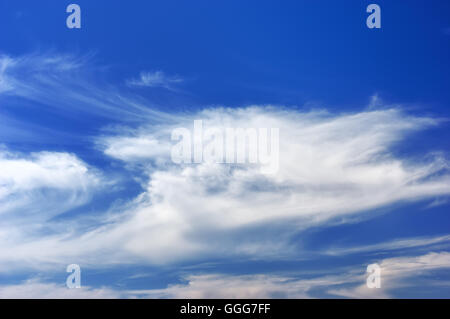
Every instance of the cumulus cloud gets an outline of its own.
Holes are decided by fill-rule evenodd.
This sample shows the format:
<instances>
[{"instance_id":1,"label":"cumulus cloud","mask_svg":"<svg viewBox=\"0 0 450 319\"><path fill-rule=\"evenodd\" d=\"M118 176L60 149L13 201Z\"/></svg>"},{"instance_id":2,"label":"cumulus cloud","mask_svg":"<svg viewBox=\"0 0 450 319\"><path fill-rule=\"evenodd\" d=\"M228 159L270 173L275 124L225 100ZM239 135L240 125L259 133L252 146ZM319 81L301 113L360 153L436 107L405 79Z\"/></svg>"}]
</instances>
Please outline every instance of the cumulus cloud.
<instances>
[{"instance_id":1,"label":"cumulus cloud","mask_svg":"<svg viewBox=\"0 0 450 319\"><path fill-rule=\"evenodd\" d=\"M450 194L450 183L446 161L438 156L427 161L396 158L390 149L409 133L437 124L435 119L409 116L395 109L337 115L318 113L300 113L296 111L259 107L238 109L210 109L186 118L176 126L189 127L194 118L203 118L206 126L257 127L280 127L280 169L273 175L262 175L257 166L202 163L189 165L175 165L167 153L171 146L170 135L173 124L148 129L140 128L133 137L119 135L100 138L106 154L123 161L125 165L136 163L153 163L141 173L148 176L144 191L131 203L113 213L114 218L105 225L95 227L73 240L54 238L43 238L30 244L12 248L16 252L24 251L38 260L69 260L78 259L93 266L100 266L105 263L136 262L159 264L210 256L244 256L277 258L299 252L289 245L290 237L312 226L323 226L339 217L360 216L370 217L369 212L374 209L405 201L413 201ZM107 260L97 257L109 253ZM38 248L40 244L46 247L44 252Z\"/></svg>"},{"instance_id":2,"label":"cumulus cloud","mask_svg":"<svg viewBox=\"0 0 450 319\"><path fill-rule=\"evenodd\" d=\"M98 144L103 150L106 155L107 155L131 164L136 163L147 162L151 159L159 159L164 158L166 161L170 152L170 145L165 141L160 141L151 135L147 136L133 136L111 137L106 137L103 139L99 140Z\"/></svg>"},{"instance_id":3,"label":"cumulus cloud","mask_svg":"<svg viewBox=\"0 0 450 319\"><path fill-rule=\"evenodd\" d=\"M102 175L72 154L52 152L38 152L24 155L4 148L0 152L0 261L3 271L8 271L19 266L25 266L29 262L34 263L36 255L43 254L45 259L45 249L50 247L42 243L54 241L55 231L59 234L59 238L70 235L72 231L67 223L63 228L57 223L52 222L52 219L87 203L92 199L93 195L105 186ZM43 235L46 240L41 240ZM34 245L37 241L41 244Z\"/></svg>"},{"instance_id":4,"label":"cumulus cloud","mask_svg":"<svg viewBox=\"0 0 450 319\"><path fill-rule=\"evenodd\" d=\"M210 109L188 117L178 127L192 127L193 119L204 119L205 126L226 127L280 127L280 169L275 175L262 175L257 166L201 163L189 165L175 165L170 160L170 131L175 126L159 127L157 133L143 129L132 138L120 136L103 139L105 153L127 163L163 163L149 168L149 180L141 202L126 222L114 226L108 233L122 237L125 248L154 262L185 256L177 249L181 241L185 255L207 252L220 254L235 253L269 254L270 248L279 251L291 234L313 226L323 225L338 217L367 215L371 210L406 201L416 201L431 197L450 194L450 186L447 161L437 156L427 161L396 158L390 150L409 134L439 123L435 119L410 116L396 109L379 110L339 115L320 113L300 113L296 111L259 107L239 109ZM144 153L142 147L144 139L156 147ZM267 237L256 237L249 229L262 230ZM282 251L287 254L290 250L287 244Z\"/></svg>"},{"instance_id":5,"label":"cumulus cloud","mask_svg":"<svg viewBox=\"0 0 450 319\"><path fill-rule=\"evenodd\" d=\"M27 218L30 223L37 220L44 220L87 202L91 196L92 191L101 184L100 174L86 165L74 155L66 153L46 152L39 152L25 155L2 149L0 153L0 201L0 214L4 220L15 220Z\"/></svg>"}]
</instances>

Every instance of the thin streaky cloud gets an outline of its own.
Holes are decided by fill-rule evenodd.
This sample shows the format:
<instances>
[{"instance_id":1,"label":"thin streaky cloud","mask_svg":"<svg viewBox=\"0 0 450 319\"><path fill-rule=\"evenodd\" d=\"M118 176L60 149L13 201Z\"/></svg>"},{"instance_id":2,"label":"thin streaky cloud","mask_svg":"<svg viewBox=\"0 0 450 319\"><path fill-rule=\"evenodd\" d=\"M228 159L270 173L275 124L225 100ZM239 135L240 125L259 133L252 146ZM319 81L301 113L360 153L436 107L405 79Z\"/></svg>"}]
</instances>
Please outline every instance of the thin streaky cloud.
<instances>
[{"instance_id":1,"label":"thin streaky cloud","mask_svg":"<svg viewBox=\"0 0 450 319\"><path fill-rule=\"evenodd\" d=\"M170 121L174 116L158 110L155 106L147 101L144 103L137 98L123 92L119 92L117 89L102 81L93 81L96 72L105 68L93 65L93 55L78 56L67 54L37 52L32 54L13 57L6 55L0 56L0 97L6 98L11 97L17 97L46 106L48 110L58 112L66 117L71 117L79 116L80 112L101 117L112 120L139 122L144 120L148 123L161 121Z\"/></svg>"},{"instance_id":2,"label":"thin streaky cloud","mask_svg":"<svg viewBox=\"0 0 450 319\"><path fill-rule=\"evenodd\" d=\"M301 278L303 274L292 274L288 275L270 274L234 275L213 273L207 274L188 275L183 278L186 283L173 285L162 289L134 290L126 292L140 297L161 298L176 298L180 299L189 298L197 299L222 298L315 298L314 292L320 291L330 297L359 298L390 298L395 294L396 290L405 287L421 289L416 276L431 273L438 270L445 270L450 268L450 254L446 252L439 252L422 255L397 258L389 258L379 261L382 277L382 289L369 289L366 284L366 265L349 269L341 268L333 269L335 273L326 273L314 276L307 279Z\"/></svg>"},{"instance_id":3,"label":"thin streaky cloud","mask_svg":"<svg viewBox=\"0 0 450 319\"><path fill-rule=\"evenodd\" d=\"M435 271L450 269L450 253L443 251L439 252L431 252L424 255L387 258L378 263L381 269L381 289L368 289L365 282L365 278L361 278L362 284L351 288L330 289L328 293L348 298L392 298L396 289L401 288L408 288L410 291L415 292L419 295L424 286L423 282L419 282L420 276L433 273ZM425 283L427 287L432 287L443 283L438 278L433 281Z\"/></svg>"},{"instance_id":4,"label":"thin streaky cloud","mask_svg":"<svg viewBox=\"0 0 450 319\"><path fill-rule=\"evenodd\" d=\"M121 298L122 294L118 291L108 288L93 288L84 286L79 289L69 289L59 283L52 283L44 282L38 279L31 279L18 284L4 285L0 286L0 299L59 299L114 299Z\"/></svg>"},{"instance_id":5,"label":"thin streaky cloud","mask_svg":"<svg viewBox=\"0 0 450 319\"><path fill-rule=\"evenodd\" d=\"M388 251L420 247L428 246L436 244L448 244L450 241L450 235L444 235L446 236L424 237L410 238L402 239L398 239L387 242L369 245L352 247L345 247L341 248L337 247L325 251L326 255L341 256L351 254L361 253L376 252Z\"/></svg>"},{"instance_id":6,"label":"thin streaky cloud","mask_svg":"<svg viewBox=\"0 0 450 319\"><path fill-rule=\"evenodd\" d=\"M156 71L152 72L146 71L148 72L141 72L138 78L129 79L126 82L128 86L137 87L141 87L164 88L170 90L174 90L176 85L185 81L180 76L170 76L166 74L162 71Z\"/></svg>"},{"instance_id":7,"label":"thin streaky cloud","mask_svg":"<svg viewBox=\"0 0 450 319\"><path fill-rule=\"evenodd\" d=\"M365 265L349 268L338 268L305 278L303 273L275 274L247 274L236 275L217 273L190 274L182 277L184 283L173 284L163 288L157 289L125 290L107 287L84 287L80 289L71 290L52 282L44 282L38 279L30 279L21 283L12 285L0 285L0 298L68 298L72 299L81 298L171 298L182 299L237 298L241 299L254 298L316 298L318 292L329 297L358 298L391 298L396 295L401 297L404 292L397 291L406 287L410 290L420 292L422 282L418 281L418 275L431 274L435 271L446 270L450 268L450 254L446 252L434 252L423 255L389 258L378 261L381 269L382 279L381 289L371 289L367 287ZM437 281L431 283L436 286L448 286L448 282Z\"/></svg>"}]
</instances>

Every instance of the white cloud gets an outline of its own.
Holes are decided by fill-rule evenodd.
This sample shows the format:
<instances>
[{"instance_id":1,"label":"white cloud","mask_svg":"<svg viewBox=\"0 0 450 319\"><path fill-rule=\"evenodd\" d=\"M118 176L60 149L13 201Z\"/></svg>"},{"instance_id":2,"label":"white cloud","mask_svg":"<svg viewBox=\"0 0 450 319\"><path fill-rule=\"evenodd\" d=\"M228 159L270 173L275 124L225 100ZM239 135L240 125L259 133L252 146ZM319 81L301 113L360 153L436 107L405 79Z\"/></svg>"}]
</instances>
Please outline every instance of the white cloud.
<instances>
[{"instance_id":1,"label":"white cloud","mask_svg":"<svg viewBox=\"0 0 450 319\"><path fill-rule=\"evenodd\" d=\"M301 113L291 110L278 110L271 108L252 107L243 109L211 109L188 117L176 126L189 127L192 118L201 118L210 126L253 127L280 127L280 168L276 175L262 175L257 167L245 165L231 167L223 164L202 164L181 166L173 164L165 151L171 149L170 131L174 124L149 129L141 128L132 136L102 137L101 142L107 155L124 160L126 164L153 162L143 173L150 175L144 192L131 203L113 213L114 218L74 239L68 240L61 236L42 238L29 244L5 248L4 255L21 256L37 263L47 261L87 264L99 267L107 263L126 263L139 262L159 264L208 256L225 256L280 257L295 252L288 243L291 235L313 226L322 226L337 218L349 216L369 216L369 210L405 201L413 201L450 194L450 179L446 172L448 162L438 157L426 161L396 158L389 149L407 134L437 123L434 119L409 116L395 109L339 115L316 113ZM107 259L102 258L105 254L109 254Z\"/></svg>"},{"instance_id":2,"label":"white cloud","mask_svg":"<svg viewBox=\"0 0 450 319\"><path fill-rule=\"evenodd\" d=\"M316 113L299 113L295 111L270 108L253 107L244 109L211 109L188 117L177 127L190 127L194 118L201 119L213 127L280 127L280 168L277 174L270 176L261 175L257 167L246 165L235 167L219 164L203 164L180 166L172 164L168 154L152 151L142 152L144 140L164 151L170 149L170 131L173 126L159 127L157 133L150 130L141 132L132 138L110 137L106 140L106 153L127 163L143 163L159 160L164 164L152 166L147 189L128 220L112 227L107 233L120 241L125 249L152 262L170 261L201 253L232 254L270 254L270 246L276 251L290 252L286 242L290 233L316 225L323 225L337 217L366 213L373 209L405 201L415 201L450 193L450 180L446 171L448 163L439 157L427 161L395 158L390 149L409 133L438 123L434 119L409 116L395 109L339 115ZM249 228L264 230L268 237L256 239L246 233ZM283 226L275 231L274 225Z\"/></svg>"},{"instance_id":3,"label":"white cloud","mask_svg":"<svg viewBox=\"0 0 450 319\"><path fill-rule=\"evenodd\" d=\"M0 149L0 201L1 205L0 212L4 219L9 217L15 219L28 218L30 223L37 220L44 220L56 213L60 213L86 202L90 198L92 190L100 184L101 179L99 173L89 167L75 156L71 154L50 152L39 152L24 156L24 155ZM58 202L57 208L51 208Z\"/></svg>"},{"instance_id":4,"label":"white cloud","mask_svg":"<svg viewBox=\"0 0 450 319\"><path fill-rule=\"evenodd\" d=\"M147 161L152 158L156 159L164 156L167 160L167 155L170 154L170 146L166 143L162 143L157 139L152 136L124 136L122 137L107 137L98 142L104 150L104 153L109 156L114 157L123 161L133 163L141 162L142 160Z\"/></svg>"},{"instance_id":5,"label":"white cloud","mask_svg":"<svg viewBox=\"0 0 450 319\"><path fill-rule=\"evenodd\" d=\"M62 229L60 224L50 221L55 217L89 202L95 192L101 189L105 184L101 174L71 154L51 152L39 152L26 155L3 149L0 152L0 214L1 218L0 227L0 262L3 271L8 271L19 265L21 268L28 262L36 260L34 256L49 253L44 251L48 247L42 242L48 242L54 240L54 231L60 233L59 238L72 235L72 227L67 222ZM51 232L48 238L43 234ZM42 245L34 245L35 241ZM30 251L25 248L30 246Z\"/></svg>"},{"instance_id":6,"label":"white cloud","mask_svg":"<svg viewBox=\"0 0 450 319\"><path fill-rule=\"evenodd\" d=\"M45 106L51 111L58 112L66 117L78 117L82 114L94 115L110 119L119 119L123 121L129 121L138 122L144 120L148 122L166 121L172 118L166 114L150 107L138 99L119 93L108 84L98 78L94 80L93 74L97 73L102 68L91 65L92 55L78 56L53 53L37 53L16 57L0 56L0 94L18 97L38 103L40 107Z\"/></svg>"},{"instance_id":7,"label":"white cloud","mask_svg":"<svg viewBox=\"0 0 450 319\"><path fill-rule=\"evenodd\" d=\"M371 289L366 286L367 275L363 264L360 269L333 269L339 274L323 274L314 276L310 275L308 279L302 279L301 275L293 276L255 274L251 275L228 275L224 274L190 275L184 278L187 283L171 285L164 289L136 290L128 292L141 297L160 298L197 298L201 299L218 298L314 298L317 294L323 296L337 296L349 298L386 298L401 297L402 295L395 295L396 289L407 287L420 289L419 278L434 270L450 269L450 253L441 252L412 257L389 258L380 262L382 286L380 289Z\"/></svg>"},{"instance_id":8,"label":"white cloud","mask_svg":"<svg viewBox=\"0 0 450 319\"><path fill-rule=\"evenodd\" d=\"M116 290L105 287L100 288L84 287L80 289L68 289L62 284L46 283L36 279L29 280L19 284L0 286L0 298L51 298L66 299L89 298L173 298L182 299L237 298L241 299L252 298L314 298L318 296L336 296L348 298L385 298L402 297L402 293L398 289L406 288L419 290L426 275L436 270L444 270L450 268L450 252L439 252L418 256L414 256L390 258L380 261L382 284L380 289L371 289L366 286L367 273L363 264L360 268L346 269L329 269L335 273L323 274L309 274L306 279L302 274L281 275L270 274L233 275L229 274L206 274L188 275L184 277L185 283L173 284L161 289L127 290ZM444 282L435 282L428 287L444 286L449 284Z\"/></svg>"},{"instance_id":9,"label":"white cloud","mask_svg":"<svg viewBox=\"0 0 450 319\"><path fill-rule=\"evenodd\" d=\"M340 114L321 112L305 112L277 107L251 107L235 109L213 108L190 114L172 114L160 112L86 79L86 59L55 55L31 55L18 58L0 60L5 66L1 77L6 76L12 89L8 93L60 109L111 115L114 119L139 118L149 122L139 128L117 129L117 134L99 137L98 143L106 155L123 161L126 166L144 165L145 169L137 172L147 176L142 193L129 203L110 211L105 219L87 227L79 227L68 235L63 229L58 230L48 218L74 204L84 203L89 197L90 187L95 180L89 168L71 155L40 153L17 159L6 156L2 159L14 174L2 170L2 194L7 211L17 211L17 205L29 204L24 213L43 217L52 232L35 237L9 237L12 230L20 235L20 228L11 229L3 235L10 240L0 250L0 270L8 268L6 264L23 262L38 268L57 263L64 264L77 263L100 267L104 265L138 262L160 264L215 255L223 257L241 255L254 257L269 256L273 258L293 252L289 244L292 235L312 226L323 226L337 218L370 216L370 210L407 201L414 201L450 195L450 180L447 160L438 156L427 158L400 158L393 153L394 147L410 134L438 124L439 120L408 115L395 108ZM171 130L176 127L191 127L194 119L202 119L206 127L280 128L280 160L278 173L263 176L256 164L231 166L219 164L175 165L170 160ZM36 198L40 198L40 205L33 207ZM159 120L155 126L152 115Z\"/></svg>"},{"instance_id":10,"label":"white cloud","mask_svg":"<svg viewBox=\"0 0 450 319\"><path fill-rule=\"evenodd\" d=\"M338 289L330 289L328 293L350 298L392 298L395 289L408 287L410 288L423 289L418 281L420 277L435 270L445 270L450 268L450 253L446 252L433 252L425 255L410 257L400 257L385 259L379 265L381 268L381 288L377 289L368 289L365 283L352 288ZM434 287L437 282L433 282L426 285L428 287Z\"/></svg>"},{"instance_id":11,"label":"white cloud","mask_svg":"<svg viewBox=\"0 0 450 319\"><path fill-rule=\"evenodd\" d=\"M357 246L342 248L335 247L328 250L324 252L325 254L332 255L340 256L350 254L372 252L388 251L395 250L412 248L428 246L438 244L448 244L450 241L450 235L444 235L446 236L423 237L400 239L390 241L377 244L368 245L362 246Z\"/></svg>"},{"instance_id":12,"label":"white cloud","mask_svg":"<svg viewBox=\"0 0 450 319\"><path fill-rule=\"evenodd\" d=\"M15 285L4 285L0 286L0 299L113 299L120 298L123 296L118 292L108 288L100 288L96 289L88 287L84 287L76 289L69 289L63 285L59 285L54 283L47 283L34 279Z\"/></svg>"},{"instance_id":13,"label":"white cloud","mask_svg":"<svg viewBox=\"0 0 450 319\"><path fill-rule=\"evenodd\" d=\"M12 87L7 78L6 73L7 68L11 67L14 63L13 59L10 58L6 56L0 56L0 93L6 92L12 89Z\"/></svg>"},{"instance_id":14,"label":"white cloud","mask_svg":"<svg viewBox=\"0 0 450 319\"><path fill-rule=\"evenodd\" d=\"M318 278L301 280L284 276L270 275L242 275L238 276L219 274L212 274L208 275L192 275L185 278L187 284L172 285L164 289L129 291L135 294L151 298L202 299L229 299L284 298L312 298L309 294L309 289L320 287L325 287L345 283L346 279L340 276L326 276Z\"/></svg>"},{"instance_id":15,"label":"white cloud","mask_svg":"<svg viewBox=\"0 0 450 319\"><path fill-rule=\"evenodd\" d=\"M428 209L432 208L437 207L448 204L448 198L437 198L427 205L425 208Z\"/></svg>"},{"instance_id":16,"label":"white cloud","mask_svg":"<svg viewBox=\"0 0 450 319\"><path fill-rule=\"evenodd\" d=\"M173 91L174 85L184 82L184 80L178 76L167 76L164 72L160 71L156 71L154 72L141 72L139 78L135 79L131 79L127 81L127 85L131 86L142 87L159 87L168 89Z\"/></svg>"},{"instance_id":17,"label":"white cloud","mask_svg":"<svg viewBox=\"0 0 450 319\"><path fill-rule=\"evenodd\" d=\"M443 268L450 268L450 252L441 252L439 253L433 252L424 255L413 257L399 257L386 259L381 262L380 266L384 277L386 276L389 277L408 277L413 275L417 272L428 270L438 269Z\"/></svg>"}]
</instances>

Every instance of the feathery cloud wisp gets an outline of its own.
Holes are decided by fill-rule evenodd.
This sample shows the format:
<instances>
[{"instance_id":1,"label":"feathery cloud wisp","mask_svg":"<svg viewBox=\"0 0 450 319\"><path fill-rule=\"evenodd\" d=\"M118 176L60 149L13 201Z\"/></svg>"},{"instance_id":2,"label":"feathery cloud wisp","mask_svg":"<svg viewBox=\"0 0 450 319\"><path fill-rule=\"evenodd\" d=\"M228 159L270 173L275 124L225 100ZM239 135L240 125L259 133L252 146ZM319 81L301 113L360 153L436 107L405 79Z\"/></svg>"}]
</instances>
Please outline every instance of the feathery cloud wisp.
<instances>
[{"instance_id":1,"label":"feathery cloud wisp","mask_svg":"<svg viewBox=\"0 0 450 319\"><path fill-rule=\"evenodd\" d=\"M164 72L160 71L156 71L154 72L141 72L139 78L131 79L126 82L128 86L143 87L159 87L167 89L172 90L174 89L174 85L181 83L185 80L178 76L167 76Z\"/></svg>"}]
</instances>

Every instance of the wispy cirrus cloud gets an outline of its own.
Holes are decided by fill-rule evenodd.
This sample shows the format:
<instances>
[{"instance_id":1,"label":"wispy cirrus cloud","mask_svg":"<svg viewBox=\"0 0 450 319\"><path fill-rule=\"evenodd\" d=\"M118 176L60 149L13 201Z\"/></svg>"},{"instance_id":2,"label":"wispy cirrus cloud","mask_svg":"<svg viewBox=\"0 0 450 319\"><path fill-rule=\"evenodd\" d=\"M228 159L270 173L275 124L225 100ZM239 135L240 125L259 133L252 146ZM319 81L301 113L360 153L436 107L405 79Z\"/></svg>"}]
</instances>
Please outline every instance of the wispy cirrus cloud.
<instances>
[{"instance_id":1,"label":"wispy cirrus cloud","mask_svg":"<svg viewBox=\"0 0 450 319\"><path fill-rule=\"evenodd\" d=\"M129 121L138 122L143 120L154 122L161 120L168 121L172 118L168 114L159 111L150 104L127 94L122 94L100 79L94 79L93 74L96 69L105 72L104 68L96 66L92 63L93 58L92 54L81 56L68 54L46 53L35 53L16 57L5 55L0 56L0 97L6 98L17 97L46 107L48 112L55 112L67 118L77 117L81 114L95 116L111 120L119 119L124 122Z\"/></svg>"},{"instance_id":2,"label":"wispy cirrus cloud","mask_svg":"<svg viewBox=\"0 0 450 319\"><path fill-rule=\"evenodd\" d=\"M433 252L424 255L388 258L378 261L381 269L381 289L372 289L367 287L366 282L368 275L365 271L365 264L360 267L344 268L340 267L312 274L291 272L287 274L243 274L239 275L215 273L194 274L182 276L183 283L172 284L162 289L120 290L106 286L100 287L84 287L80 289L67 289L60 283L47 282L37 279L30 279L17 284L9 285L0 285L0 298L67 298L71 299L82 298L169 298L186 299L199 298L203 299L218 298L313 298L320 296L324 297L363 298L387 298L412 296L405 293L405 289L414 295L420 296L420 291L426 282L429 290L449 286L449 282L441 282L430 275L438 271L447 271L450 267L450 254L446 252Z\"/></svg>"},{"instance_id":3,"label":"wispy cirrus cloud","mask_svg":"<svg viewBox=\"0 0 450 319\"><path fill-rule=\"evenodd\" d=\"M170 76L166 74L162 71L156 71L152 72L149 71L145 72L141 72L138 78L129 79L126 82L128 86L137 87L141 87L164 88L170 90L174 90L176 85L184 82L184 79L178 76Z\"/></svg>"},{"instance_id":4,"label":"wispy cirrus cloud","mask_svg":"<svg viewBox=\"0 0 450 319\"><path fill-rule=\"evenodd\" d=\"M82 298L175 298L180 299L191 298L199 298L203 299L216 298L313 298L320 296L324 297L363 298L379 298L406 297L411 295L405 293L405 289L420 296L420 291L426 282L429 290L449 286L449 282L442 282L429 276L438 271L447 271L450 267L450 254L446 252L434 252L423 255L388 258L378 261L381 268L381 289L372 289L367 287L366 282L368 275L365 271L365 265L342 268L331 268L325 271L310 274L299 272L291 272L287 274L231 274L211 273L183 275L183 283L172 284L162 289L120 290L106 286L100 287L84 287L80 289L67 289L60 283L47 282L37 279L30 279L17 284L9 285L0 285L0 298L67 298L71 299Z\"/></svg>"},{"instance_id":5,"label":"wispy cirrus cloud","mask_svg":"<svg viewBox=\"0 0 450 319\"><path fill-rule=\"evenodd\" d=\"M450 253L446 252L432 252L424 255L401 257L397 257L385 259L379 263L381 270L381 289L368 289L365 283L352 288L330 289L329 293L340 296L350 298L390 298L394 296L393 293L398 289L407 288L413 293L415 289L417 295L420 296L420 291L425 286L430 288L439 287L441 283L439 279L430 280L424 276L440 270L448 271L450 267ZM444 282L443 284L449 286L450 284Z\"/></svg>"},{"instance_id":6,"label":"wispy cirrus cloud","mask_svg":"<svg viewBox=\"0 0 450 319\"><path fill-rule=\"evenodd\" d=\"M16 61L10 57L5 55L1 56L0 57L0 94L9 91L13 89L13 82L7 75L7 70L11 69L15 65Z\"/></svg>"},{"instance_id":7,"label":"wispy cirrus cloud","mask_svg":"<svg viewBox=\"0 0 450 319\"><path fill-rule=\"evenodd\" d=\"M350 254L364 253L377 252L377 253L395 250L403 250L412 248L423 247L439 244L448 245L450 244L450 235L445 235L443 236L434 236L411 238L407 238L397 239L386 242L375 244L360 246L356 246L337 248L339 247L332 248L326 251L325 250L325 254L339 256Z\"/></svg>"},{"instance_id":8,"label":"wispy cirrus cloud","mask_svg":"<svg viewBox=\"0 0 450 319\"><path fill-rule=\"evenodd\" d=\"M274 298L312 298L308 291L314 288L331 286L346 283L348 279L346 276L326 276L310 279L299 279L294 277L275 275L238 275L214 274L209 274L205 275L191 275L184 278L187 283L174 285L163 289L129 291L132 293L151 298L160 298L217 299L230 298L235 299Z\"/></svg>"},{"instance_id":9,"label":"wispy cirrus cloud","mask_svg":"<svg viewBox=\"0 0 450 319\"><path fill-rule=\"evenodd\" d=\"M367 287L366 282L368 275L365 271L365 264L360 267L330 269L321 274L311 275L290 273L289 275L271 274L238 275L222 274L205 274L189 275L184 278L185 283L172 285L162 289L136 290L127 292L140 297L161 298L198 298L202 299L215 298L312 298L319 296L325 297L364 298L390 298L394 296L401 297L406 295L400 290L406 288L410 290L419 292L426 277L435 271L446 270L450 269L450 254L446 252L434 252L425 255L389 258L380 261L382 285L380 289L372 289ZM436 285L428 285L432 287Z\"/></svg>"},{"instance_id":10,"label":"wispy cirrus cloud","mask_svg":"<svg viewBox=\"0 0 450 319\"><path fill-rule=\"evenodd\" d=\"M79 289L68 289L62 284L49 283L41 281L37 279L31 279L18 284L8 285L0 285L0 299L114 299L121 298L122 294L118 291L108 288L100 288L82 287Z\"/></svg>"}]
</instances>

